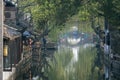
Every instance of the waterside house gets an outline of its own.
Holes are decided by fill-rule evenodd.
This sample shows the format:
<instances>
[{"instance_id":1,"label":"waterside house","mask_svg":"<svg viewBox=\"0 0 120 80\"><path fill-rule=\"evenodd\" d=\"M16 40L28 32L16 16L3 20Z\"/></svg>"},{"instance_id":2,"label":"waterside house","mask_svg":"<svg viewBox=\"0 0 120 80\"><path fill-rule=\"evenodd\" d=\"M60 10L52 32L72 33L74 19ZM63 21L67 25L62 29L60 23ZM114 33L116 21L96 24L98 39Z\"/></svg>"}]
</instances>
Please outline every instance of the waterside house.
<instances>
[{"instance_id":1,"label":"waterside house","mask_svg":"<svg viewBox=\"0 0 120 80\"><path fill-rule=\"evenodd\" d=\"M17 30L18 26L16 24L16 10L17 10L15 5L10 1L4 1L4 19L3 34L3 80L17 80L15 79L21 76L22 75L23 77L23 74L29 70L31 66L31 58L32 58L31 54L31 50L32 50L29 43L27 44L29 45L24 45L23 41L23 37L21 32L19 32L18 28ZM28 39L25 40L28 41ZM19 79L22 80L24 79Z\"/></svg>"}]
</instances>

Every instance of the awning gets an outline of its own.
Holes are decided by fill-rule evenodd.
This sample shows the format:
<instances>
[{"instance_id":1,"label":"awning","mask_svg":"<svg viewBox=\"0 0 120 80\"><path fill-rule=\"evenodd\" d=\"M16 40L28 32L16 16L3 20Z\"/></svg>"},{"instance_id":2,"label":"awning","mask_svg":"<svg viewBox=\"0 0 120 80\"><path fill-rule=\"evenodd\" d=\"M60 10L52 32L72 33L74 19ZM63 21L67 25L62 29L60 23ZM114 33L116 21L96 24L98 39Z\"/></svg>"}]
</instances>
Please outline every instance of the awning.
<instances>
[{"instance_id":1,"label":"awning","mask_svg":"<svg viewBox=\"0 0 120 80\"><path fill-rule=\"evenodd\" d=\"M16 38L21 36L21 33L17 31L17 29L4 24L3 31L3 38L6 37L10 39L11 40L15 39Z\"/></svg>"}]
</instances>

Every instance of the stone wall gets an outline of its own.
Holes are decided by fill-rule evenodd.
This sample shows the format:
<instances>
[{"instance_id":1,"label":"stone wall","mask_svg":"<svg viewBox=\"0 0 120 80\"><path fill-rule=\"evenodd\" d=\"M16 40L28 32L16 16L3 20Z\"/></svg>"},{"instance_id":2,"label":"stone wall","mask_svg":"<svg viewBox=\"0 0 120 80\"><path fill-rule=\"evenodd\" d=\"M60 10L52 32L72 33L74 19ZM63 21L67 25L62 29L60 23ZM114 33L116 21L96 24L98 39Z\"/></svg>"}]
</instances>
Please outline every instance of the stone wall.
<instances>
[{"instance_id":1,"label":"stone wall","mask_svg":"<svg viewBox=\"0 0 120 80\"><path fill-rule=\"evenodd\" d=\"M1 44L0 49L0 80L2 80L2 52L3 54L2 45L2 31L3 19L3 5L2 1L4 0L0 0L0 38L1 36L0 41L0 46Z\"/></svg>"}]
</instances>

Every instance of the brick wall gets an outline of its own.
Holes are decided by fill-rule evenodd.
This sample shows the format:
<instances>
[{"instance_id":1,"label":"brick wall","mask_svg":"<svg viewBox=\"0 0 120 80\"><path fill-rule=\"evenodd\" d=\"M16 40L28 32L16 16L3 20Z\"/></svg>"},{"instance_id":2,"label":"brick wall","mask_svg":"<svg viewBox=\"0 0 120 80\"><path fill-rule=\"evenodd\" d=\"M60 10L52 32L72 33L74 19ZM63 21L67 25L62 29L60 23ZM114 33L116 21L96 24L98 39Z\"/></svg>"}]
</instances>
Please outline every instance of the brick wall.
<instances>
[{"instance_id":1,"label":"brick wall","mask_svg":"<svg viewBox=\"0 0 120 80\"><path fill-rule=\"evenodd\" d=\"M5 19L4 23L10 26L15 27L16 27L16 8L14 7L5 7L4 13L5 15ZM8 15L9 15L9 16L8 17Z\"/></svg>"}]
</instances>

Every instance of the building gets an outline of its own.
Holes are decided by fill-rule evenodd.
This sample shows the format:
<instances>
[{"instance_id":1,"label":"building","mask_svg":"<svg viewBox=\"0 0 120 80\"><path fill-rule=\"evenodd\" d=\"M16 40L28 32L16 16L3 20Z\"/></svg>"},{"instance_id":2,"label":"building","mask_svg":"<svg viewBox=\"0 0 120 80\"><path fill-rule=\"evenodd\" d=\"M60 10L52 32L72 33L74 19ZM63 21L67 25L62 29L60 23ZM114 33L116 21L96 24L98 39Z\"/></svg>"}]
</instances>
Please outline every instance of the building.
<instances>
[{"instance_id":1,"label":"building","mask_svg":"<svg viewBox=\"0 0 120 80\"><path fill-rule=\"evenodd\" d=\"M29 71L29 70L31 66L31 57L32 59L31 52L31 48L29 42L28 45L24 45L23 41L23 37L21 31L20 33L18 28L17 30L16 19L16 13L17 9L15 5L10 1L4 1L4 19L3 34L3 80L17 80L15 79L21 76L22 79L23 74ZM28 41L28 39L25 40Z\"/></svg>"},{"instance_id":2,"label":"building","mask_svg":"<svg viewBox=\"0 0 120 80\"><path fill-rule=\"evenodd\" d=\"M15 73L16 67L16 66L20 61L21 59L22 49L21 34L18 32L13 28L8 26L9 25L4 25L3 30L4 33L2 34L4 35L3 38L3 80L7 80L8 77L10 79L11 77L11 80L14 80L15 78L14 74L17 74Z\"/></svg>"}]
</instances>

